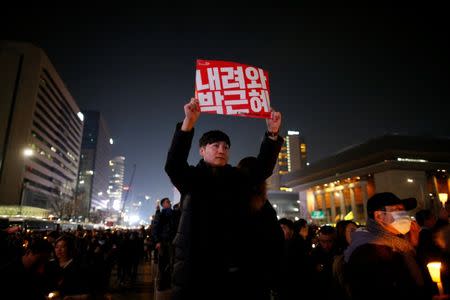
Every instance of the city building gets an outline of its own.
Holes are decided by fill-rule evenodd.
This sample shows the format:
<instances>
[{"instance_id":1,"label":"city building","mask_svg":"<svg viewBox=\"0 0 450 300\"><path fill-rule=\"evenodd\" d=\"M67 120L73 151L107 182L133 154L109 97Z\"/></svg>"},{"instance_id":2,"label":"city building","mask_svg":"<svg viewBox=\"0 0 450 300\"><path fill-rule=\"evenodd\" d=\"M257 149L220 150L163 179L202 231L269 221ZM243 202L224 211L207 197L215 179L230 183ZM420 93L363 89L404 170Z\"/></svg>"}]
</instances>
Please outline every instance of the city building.
<instances>
[{"instance_id":1,"label":"city building","mask_svg":"<svg viewBox=\"0 0 450 300\"><path fill-rule=\"evenodd\" d=\"M105 121L99 111L83 111L84 119L84 123L81 152L80 164L77 187L77 197L78 201L77 212L77 216L86 218L93 212L99 210L106 211L108 207L109 197L107 192L108 190L110 175L110 169L109 162L111 158L111 149L113 142Z\"/></svg>"},{"instance_id":2,"label":"city building","mask_svg":"<svg viewBox=\"0 0 450 300\"><path fill-rule=\"evenodd\" d=\"M292 189L283 185L281 181L282 176L305 168L307 164L306 155L306 144L304 138L301 136L299 131L293 131L289 130L284 138L284 143L279 154L277 162L272 175L267 179L268 193L269 200L277 212L278 217L291 219L294 221L299 218L300 207L298 201L298 193L292 192Z\"/></svg>"},{"instance_id":3,"label":"city building","mask_svg":"<svg viewBox=\"0 0 450 300\"><path fill-rule=\"evenodd\" d=\"M44 216L51 212L63 215L72 215L79 162L83 123L83 117L75 100L70 93L47 56L41 49L30 44L6 41L0 41L0 202L2 214L16 214Z\"/></svg>"},{"instance_id":4,"label":"city building","mask_svg":"<svg viewBox=\"0 0 450 300\"><path fill-rule=\"evenodd\" d=\"M286 218L290 219L294 221L298 220L301 214L299 202L299 194L294 192L286 191L280 191L273 190L268 192L268 198L270 202L275 210L277 214L278 219L282 218Z\"/></svg>"},{"instance_id":5,"label":"city building","mask_svg":"<svg viewBox=\"0 0 450 300\"><path fill-rule=\"evenodd\" d=\"M295 131L289 130L284 138L284 143L278 156L277 164L274 169L273 174L267 181L268 186L269 190L282 190L286 189L280 183L281 176L286 174L300 170L305 168L307 164L307 159L306 144L304 138L301 136L299 131Z\"/></svg>"},{"instance_id":6,"label":"city building","mask_svg":"<svg viewBox=\"0 0 450 300\"><path fill-rule=\"evenodd\" d=\"M117 156L109 161L109 165L111 172L107 193L109 197L108 209L113 209L117 211L121 210L123 205L123 196L122 198L124 185L125 165L125 157L121 156Z\"/></svg>"},{"instance_id":7,"label":"city building","mask_svg":"<svg viewBox=\"0 0 450 300\"><path fill-rule=\"evenodd\" d=\"M281 184L299 194L299 212L303 213L298 216L319 223L333 223L343 219L353 219L364 224L367 217L366 209L367 199L375 193L380 192L392 192L402 198L415 197L418 202L418 208L429 208L437 211L441 205L438 197L448 196L450 184L448 177L448 172L450 168L450 137L444 137L385 135L367 141L361 144L352 146L329 157L311 164L306 168L282 176Z\"/></svg>"}]
</instances>

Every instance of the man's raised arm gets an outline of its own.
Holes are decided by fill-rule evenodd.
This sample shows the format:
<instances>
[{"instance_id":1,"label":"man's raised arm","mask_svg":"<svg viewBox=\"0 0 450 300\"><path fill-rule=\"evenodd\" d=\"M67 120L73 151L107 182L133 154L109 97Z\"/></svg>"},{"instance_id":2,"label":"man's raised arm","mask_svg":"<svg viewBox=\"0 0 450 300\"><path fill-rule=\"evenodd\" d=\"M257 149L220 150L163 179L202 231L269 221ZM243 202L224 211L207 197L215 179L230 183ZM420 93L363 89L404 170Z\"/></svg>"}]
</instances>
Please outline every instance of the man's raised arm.
<instances>
[{"instance_id":1,"label":"man's raised arm","mask_svg":"<svg viewBox=\"0 0 450 300\"><path fill-rule=\"evenodd\" d=\"M186 189L190 179L189 173L190 168L187 162L188 157L191 146L194 133L194 127L200 115L200 107L197 99L191 98L190 102L184 105L185 118L182 123L178 123L174 134L170 148L168 152L165 166L165 170L172 182L179 191L182 192Z\"/></svg>"}]
</instances>

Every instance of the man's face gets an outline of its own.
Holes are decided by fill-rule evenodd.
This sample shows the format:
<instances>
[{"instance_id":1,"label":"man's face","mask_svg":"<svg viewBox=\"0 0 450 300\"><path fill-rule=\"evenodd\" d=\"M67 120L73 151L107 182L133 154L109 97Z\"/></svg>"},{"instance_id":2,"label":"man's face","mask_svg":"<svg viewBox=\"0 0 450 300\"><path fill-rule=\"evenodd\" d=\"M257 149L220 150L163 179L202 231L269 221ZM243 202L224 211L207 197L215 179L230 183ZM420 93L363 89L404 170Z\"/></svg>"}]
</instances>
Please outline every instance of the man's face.
<instances>
[{"instance_id":1,"label":"man's face","mask_svg":"<svg viewBox=\"0 0 450 300\"><path fill-rule=\"evenodd\" d=\"M333 248L334 244L334 239L333 235L320 233L318 238L319 244L319 245L326 253L330 252Z\"/></svg>"},{"instance_id":2,"label":"man's face","mask_svg":"<svg viewBox=\"0 0 450 300\"><path fill-rule=\"evenodd\" d=\"M224 166L228 163L229 155L229 147L226 142L220 141L222 142L216 142L200 147L200 154L203 158L205 162L214 167L220 167Z\"/></svg>"},{"instance_id":3,"label":"man's face","mask_svg":"<svg viewBox=\"0 0 450 300\"><path fill-rule=\"evenodd\" d=\"M162 204L163 208L166 208L164 209L169 208L171 207L171 203L170 200L165 200Z\"/></svg>"},{"instance_id":4,"label":"man's face","mask_svg":"<svg viewBox=\"0 0 450 300\"><path fill-rule=\"evenodd\" d=\"M395 205L385 206L383 211L376 211L374 216L376 221L389 231L394 234L398 234L399 232L394 228L390 224L394 222L394 219L392 215L393 212L405 212L405 208L403 204L399 204Z\"/></svg>"}]
</instances>

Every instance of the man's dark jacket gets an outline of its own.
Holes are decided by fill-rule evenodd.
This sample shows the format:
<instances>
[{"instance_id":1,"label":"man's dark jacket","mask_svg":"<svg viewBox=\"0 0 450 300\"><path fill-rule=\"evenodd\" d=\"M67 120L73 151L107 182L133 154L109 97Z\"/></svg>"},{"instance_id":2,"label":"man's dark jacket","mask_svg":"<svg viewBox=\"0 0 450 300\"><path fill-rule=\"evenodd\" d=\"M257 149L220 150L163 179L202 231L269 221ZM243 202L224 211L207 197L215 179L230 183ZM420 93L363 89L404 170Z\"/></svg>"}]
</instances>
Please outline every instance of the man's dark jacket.
<instances>
[{"instance_id":1,"label":"man's dark jacket","mask_svg":"<svg viewBox=\"0 0 450 300\"><path fill-rule=\"evenodd\" d=\"M228 166L213 168L202 160L195 166L189 166L187 162L194 131L186 132L181 131L181 123L178 123L168 154L165 169L172 182L181 194L181 205L182 213L174 243L175 247L175 260L172 289L172 299L200 299L204 298L213 299L226 298L226 292L230 292L229 277L242 263L243 258L241 254L246 228L242 228L246 217L247 191L251 181L265 180L272 174L283 140L280 136L275 142L266 136L262 142L258 159L260 170L257 175L258 179L247 179L236 167Z\"/></svg>"}]
</instances>

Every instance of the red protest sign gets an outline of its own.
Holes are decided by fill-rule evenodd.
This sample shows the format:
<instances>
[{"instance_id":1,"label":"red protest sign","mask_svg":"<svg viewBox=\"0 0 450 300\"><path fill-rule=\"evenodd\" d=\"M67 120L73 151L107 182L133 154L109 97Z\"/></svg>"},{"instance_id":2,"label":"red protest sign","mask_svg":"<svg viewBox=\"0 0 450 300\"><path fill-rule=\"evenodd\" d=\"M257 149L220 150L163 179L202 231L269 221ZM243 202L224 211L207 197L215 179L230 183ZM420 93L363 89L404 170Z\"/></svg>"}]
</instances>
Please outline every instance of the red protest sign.
<instances>
[{"instance_id":1,"label":"red protest sign","mask_svg":"<svg viewBox=\"0 0 450 300\"><path fill-rule=\"evenodd\" d=\"M271 118L270 107L268 72L260 68L238 63L225 61L197 60L196 69L196 85L195 94L199 102L201 111L208 113L241 116L259 118Z\"/></svg>"}]
</instances>

